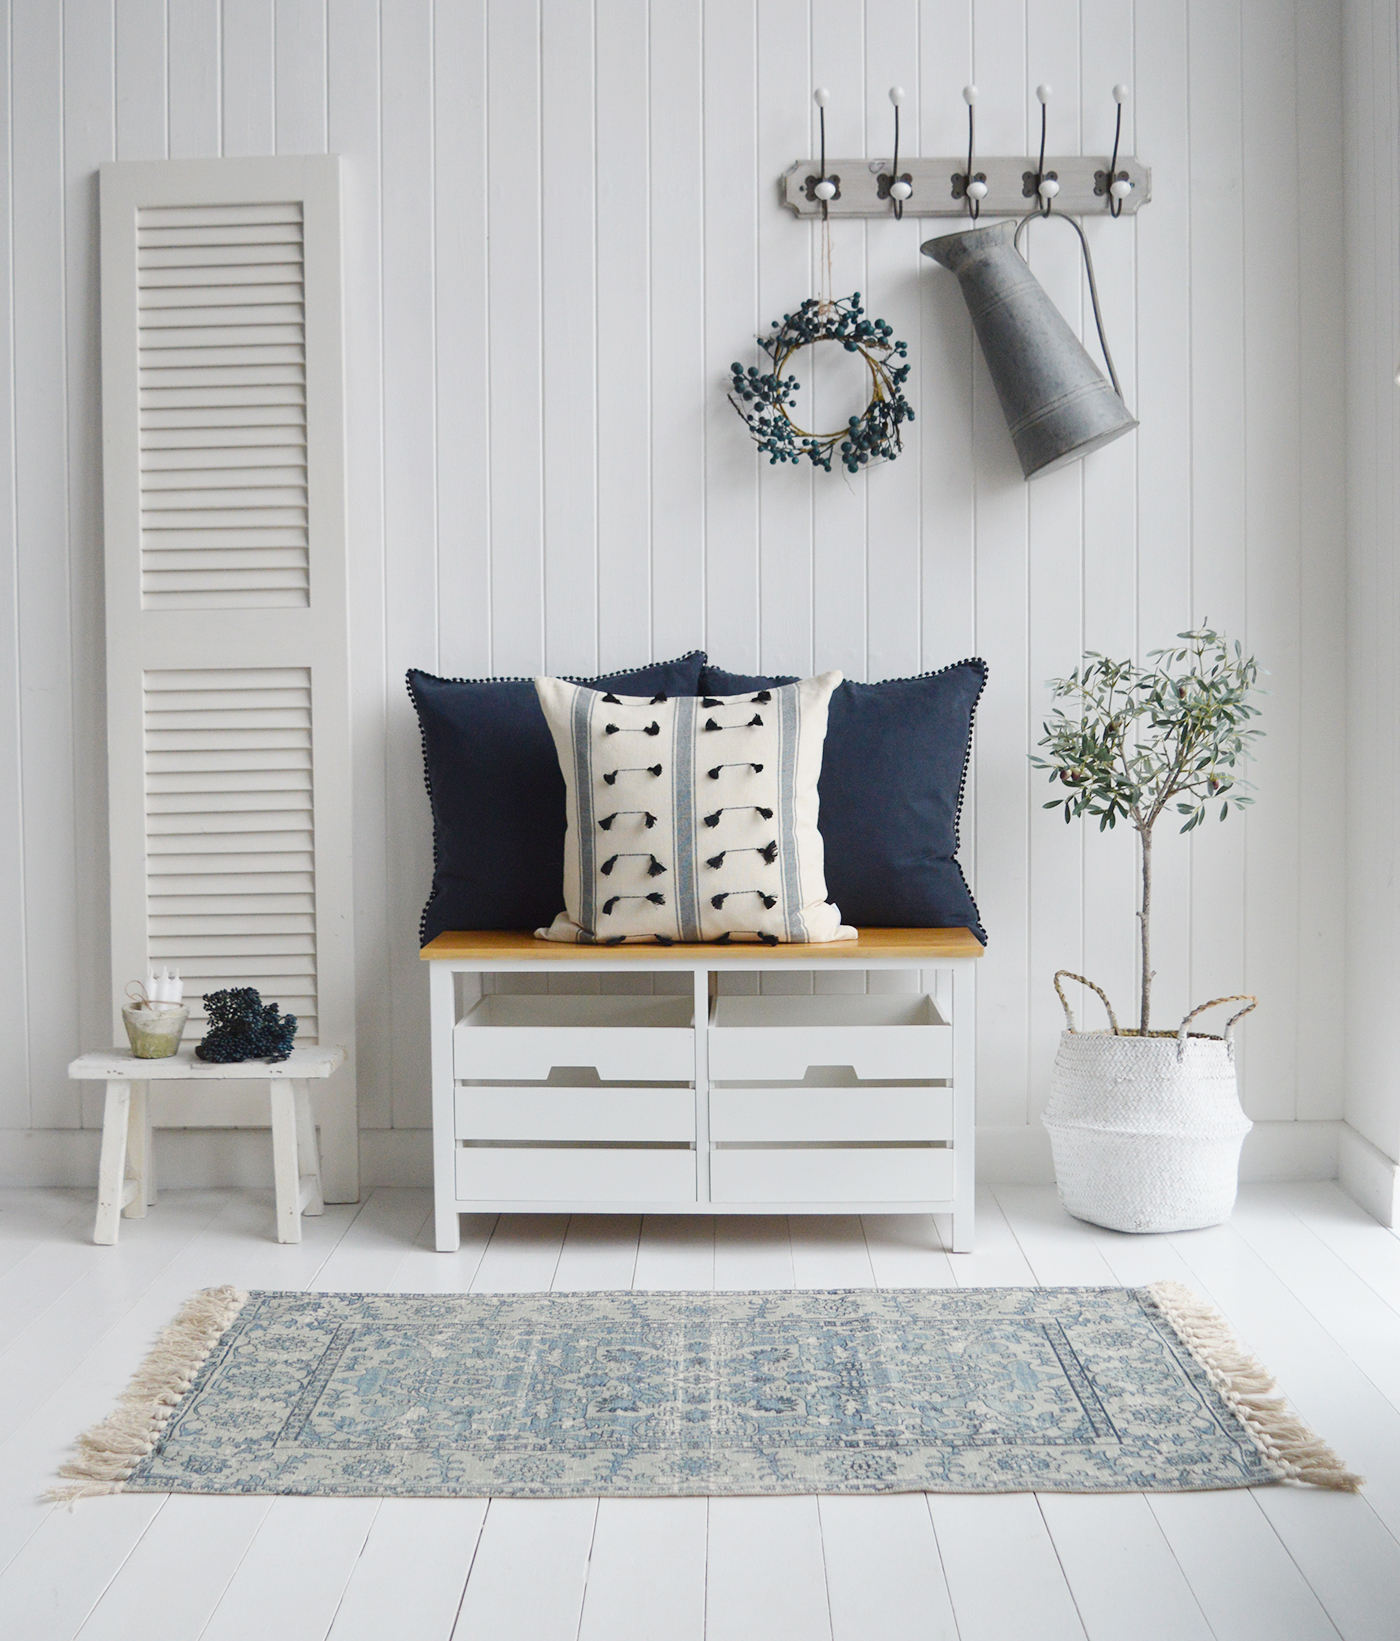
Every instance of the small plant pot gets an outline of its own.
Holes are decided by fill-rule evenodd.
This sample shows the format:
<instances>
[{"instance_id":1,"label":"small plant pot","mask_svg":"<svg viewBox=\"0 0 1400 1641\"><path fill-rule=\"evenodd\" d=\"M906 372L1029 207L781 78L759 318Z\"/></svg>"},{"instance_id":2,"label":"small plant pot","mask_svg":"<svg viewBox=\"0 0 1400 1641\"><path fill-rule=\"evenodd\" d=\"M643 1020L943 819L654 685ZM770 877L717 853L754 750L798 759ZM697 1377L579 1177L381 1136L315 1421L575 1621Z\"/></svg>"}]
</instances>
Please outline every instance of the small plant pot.
<instances>
[{"instance_id":1,"label":"small plant pot","mask_svg":"<svg viewBox=\"0 0 1400 1641\"><path fill-rule=\"evenodd\" d=\"M174 1056L180 1045L189 1012L188 1008L180 1005L157 1005L153 1007L127 1006L122 1009L123 1019L133 1053L138 1059L161 1059Z\"/></svg>"}]
</instances>

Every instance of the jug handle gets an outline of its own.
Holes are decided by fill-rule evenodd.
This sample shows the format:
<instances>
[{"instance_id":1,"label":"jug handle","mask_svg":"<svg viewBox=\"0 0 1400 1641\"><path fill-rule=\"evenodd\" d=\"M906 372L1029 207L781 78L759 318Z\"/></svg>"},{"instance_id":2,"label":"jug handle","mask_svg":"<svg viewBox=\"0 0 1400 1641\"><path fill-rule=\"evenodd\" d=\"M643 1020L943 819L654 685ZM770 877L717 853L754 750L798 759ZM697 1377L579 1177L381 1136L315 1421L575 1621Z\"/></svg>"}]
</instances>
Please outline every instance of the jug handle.
<instances>
[{"instance_id":1,"label":"jug handle","mask_svg":"<svg viewBox=\"0 0 1400 1641\"><path fill-rule=\"evenodd\" d=\"M1053 216L1071 226L1079 237L1087 274L1092 307L1099 341L1114 391L1126 403L1104 331L1093 263L1087 240L1078 222L1071 217L1055 212L1041 212L1038 208L1019 221L1013 239L1013 244L1019 253L1021 233L1032 220L1047 220Z\"/></svg>"},{"instance_id":2,"label":"jug handle","mask_svg":"<svg viewBox=\"0 0 1400 1641\"><path fill-rule=\"evenodd\" d=\"M1078 981L1096 993L1102 1001L1107 1012L1112 1032L1115 1036L1121 1034L1114 1010L1105 992L1099 986L1082 976L1066 970L1059 970L1054 977L1054 986L1066 1015L1068 1032L1075 1033L1077 1029L1075 1025L1073 1013L1060 983L1062 977Z\"/></svg>"}]
</instances>

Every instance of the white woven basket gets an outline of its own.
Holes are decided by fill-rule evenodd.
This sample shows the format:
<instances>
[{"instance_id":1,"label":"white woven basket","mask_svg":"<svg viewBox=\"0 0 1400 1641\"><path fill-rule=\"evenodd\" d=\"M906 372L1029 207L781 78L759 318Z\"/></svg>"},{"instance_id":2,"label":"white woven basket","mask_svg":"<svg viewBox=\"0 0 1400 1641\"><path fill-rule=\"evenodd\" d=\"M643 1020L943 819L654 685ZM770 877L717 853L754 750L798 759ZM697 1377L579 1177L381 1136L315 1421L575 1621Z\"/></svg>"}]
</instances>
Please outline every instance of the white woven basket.
<instances>
[{"instance_id":1,"label":"white woven basket","mask_svg":"<svg viewBox=\"0 0 1400 1641\"><path fill-rule=\"evenodd\" d=\"M1238 1103L1232 1028L1257 1003L1254 997L1219 998L1190 1012L1175 1033L1122 1034L1105 993L1083 977L1059 970L1054 980L1069 1026L1061 1036L1049 1100L1042 1120L1050 1135L1059 1194L1069 1214L1118 1231L1165 1232L1215 1225L1228 1217L1235 1201L1241 1143L1252 1125ZM1062 976L1080 981L1102 997L1112 1026L1109 1031L1079 1032L1060 983ZM1190 1021L1205 1010L1235 1000L1247 1004L1227 1024L1222 1037L1187 1032Z\"/></svg>"}]
</instances>

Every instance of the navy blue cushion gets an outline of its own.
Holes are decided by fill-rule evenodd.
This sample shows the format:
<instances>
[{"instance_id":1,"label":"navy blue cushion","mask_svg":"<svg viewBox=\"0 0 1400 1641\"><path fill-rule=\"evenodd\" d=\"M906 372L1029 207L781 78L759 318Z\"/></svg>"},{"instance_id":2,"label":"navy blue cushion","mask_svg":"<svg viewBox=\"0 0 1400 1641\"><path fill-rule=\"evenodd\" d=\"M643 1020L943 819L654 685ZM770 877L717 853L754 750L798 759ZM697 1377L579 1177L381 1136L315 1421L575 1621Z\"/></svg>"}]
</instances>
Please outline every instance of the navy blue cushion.
<instances>
[{"instance_id":1,"label":"navy blue cushion","mask_svg":"<svg viewBox=\"0 0 1400 1641\"><path fill-rule=\"evenodd\" d=\"M549 924L562 907L565 789L553 741L531 679L446 680L411 668L406 677L421 729L427 788L433 816L435 865L432 889L420 921L420 945L446 930L532 929ZM621 694L697 695L705 654L697 650L679 659L579 682Z\"/></svg>"},{"instance_id":2,"label":"navy blue cushion","mask_svg":"<svg viewBox=\"0 0 1400 1641\"><path fill-rule=\"evenodd\" d=\"M866 927L968 927L986 944L977 908L956 858L960 809L976 705L986 681L986 663L975 658L914 678L870 684L845 681L832 695L819 791L819 827L824 840L827 891L846 923ZM701 675L701 691L719 697L791 683L792 678L737 675L706 664Z\"/></svg>"}]
</instances>

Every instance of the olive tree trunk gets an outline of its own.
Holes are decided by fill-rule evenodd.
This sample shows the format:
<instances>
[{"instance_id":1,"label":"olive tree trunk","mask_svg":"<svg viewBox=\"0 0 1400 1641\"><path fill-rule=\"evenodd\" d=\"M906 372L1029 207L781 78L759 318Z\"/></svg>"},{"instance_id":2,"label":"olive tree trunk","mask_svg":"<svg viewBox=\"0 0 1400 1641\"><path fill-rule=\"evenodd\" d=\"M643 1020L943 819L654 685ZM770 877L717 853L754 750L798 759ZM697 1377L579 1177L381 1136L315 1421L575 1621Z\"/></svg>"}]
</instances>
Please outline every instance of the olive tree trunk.
<instances>
[{"instance_id":1,"label":"olive tree trunk","mask_svg":"<svg viewBox=\"0 0 1400 1641\"><path fill-rule=\"evenodd\" d=\"M1150 826L1140 830L1142 862L1142 885L1141 908L1139 913L1141 948L1141 986L1139 1032L1145 1036L1149 1028L1151 983L1153 978L1150 954L1150 920L1152 876L1152 830Z\"/></svg>"}]
</instances>

